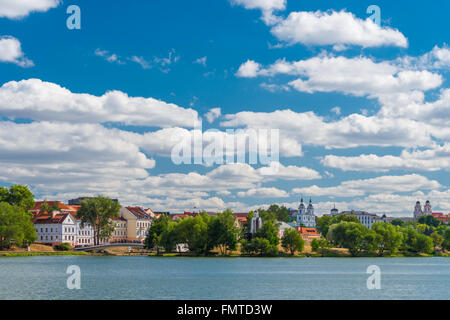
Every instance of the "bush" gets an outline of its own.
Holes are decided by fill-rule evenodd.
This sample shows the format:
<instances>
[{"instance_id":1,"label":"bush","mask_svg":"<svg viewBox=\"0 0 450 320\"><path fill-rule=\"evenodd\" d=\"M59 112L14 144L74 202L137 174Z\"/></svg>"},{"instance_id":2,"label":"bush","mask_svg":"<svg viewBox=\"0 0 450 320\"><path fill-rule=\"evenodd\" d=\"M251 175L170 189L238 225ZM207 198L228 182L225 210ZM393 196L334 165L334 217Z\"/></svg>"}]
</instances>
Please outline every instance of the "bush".
<instances>
[{"instance_id":1,"label":"bush","mask_svg":"<svg viewBox=\"0 0 450 320\"><path fill-rule=\"evenodd\" d=\"M62 251L68 251L72 250L72 246L68 243L62 243L55 246L56 251L57 250Z\"/></svg>"}]
</instances>

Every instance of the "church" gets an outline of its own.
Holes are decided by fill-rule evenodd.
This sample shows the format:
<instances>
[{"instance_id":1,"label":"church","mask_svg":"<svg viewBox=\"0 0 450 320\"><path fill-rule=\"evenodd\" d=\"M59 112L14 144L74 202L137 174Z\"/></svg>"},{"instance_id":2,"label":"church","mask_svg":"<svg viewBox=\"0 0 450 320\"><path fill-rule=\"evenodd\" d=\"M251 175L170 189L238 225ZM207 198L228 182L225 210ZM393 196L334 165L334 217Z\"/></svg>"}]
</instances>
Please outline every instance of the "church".
<instances>
[{"instance_id":1,"label":"church","mask_svg":"<svg viewBox=\"0 0 450 320\"><path fill-rule=\"evenodd\" d=\"M422 216L432 215L432 213L431 204L429 200L427 200L424 206L424 207L423 211L421 205L420 201L417 201L414 210L414 217L416 220L420 218Z\"/></svg>"},{"instance_id":2,"label":"church","mask_svg":"<svg viewBox=\"0 0 450 320\"><path fill-rule=\"evenodd\" d=\"M299 226L303 225L305 227L316 227L316 222L314 212L314 206L313 208L311 197L310 199L307 208L305 208L305 206L303 202L303 198L302 198L299 205L297 214L296 219L297 225Z\"/></svg>"}]
</instances>

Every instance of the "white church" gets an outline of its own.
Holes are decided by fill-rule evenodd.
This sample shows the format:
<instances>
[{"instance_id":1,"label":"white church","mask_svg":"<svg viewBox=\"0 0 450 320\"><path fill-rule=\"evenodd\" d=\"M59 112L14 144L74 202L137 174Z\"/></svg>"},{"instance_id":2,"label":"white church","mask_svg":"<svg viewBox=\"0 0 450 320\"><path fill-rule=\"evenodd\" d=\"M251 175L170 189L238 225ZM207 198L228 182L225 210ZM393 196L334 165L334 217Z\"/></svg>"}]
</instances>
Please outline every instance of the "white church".
<instances>
[{"instance_id":1,"label":"white church","mask_svg":"<svg viewBox=\"0 0 450 320\"><path fill-rule=\"evenodd\" d=\"M303 202L303 198L302 198L299 205L297 214L296 219L297 224L298 226L302 225L306 227L316 227L316 222L314 212L314 206L313 208L311 197L307 208L305 208L305 206Z\"/></svg>"}]
</instances>

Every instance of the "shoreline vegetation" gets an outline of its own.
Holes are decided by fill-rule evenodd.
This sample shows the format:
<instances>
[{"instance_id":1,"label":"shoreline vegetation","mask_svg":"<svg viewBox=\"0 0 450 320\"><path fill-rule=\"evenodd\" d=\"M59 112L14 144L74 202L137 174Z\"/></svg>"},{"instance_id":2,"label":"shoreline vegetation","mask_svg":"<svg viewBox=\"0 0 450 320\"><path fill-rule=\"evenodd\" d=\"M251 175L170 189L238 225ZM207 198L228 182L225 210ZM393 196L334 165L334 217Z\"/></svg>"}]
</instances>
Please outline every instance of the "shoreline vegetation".
<instances>
[{"instance_id":1,"label":"shoreline vegetation","mask_svg":"<svg viewBox=\"0 0 450 320\"><path fill-rule=\"evenodd\" d=\"M8 188L0 187L0 257L25 256L83 255L88 256L126 256L139 255L143 256L192 257L336 257L392 257L449 256L450 246L450 226L430 215L423 216L413 221L406 221L395 219L389 222L376 222L366 226L354 215L339 214L316 217L315 225L317 232L304 238L299 225L290 214L286 207L273 204L269 208L249 212L244 221L238 221L231 208L212 216L203 211L196 215L175 219L169 215L163 214L152 220L146 232L143 249L110 247L94 252L85 252L73 251L72 245L67 242L60 243L55 246L36 244L37 237L30 210L35 206L34 196L26 186L15 185ZM77 217L81 222L81 226L86 223L93 227L94 244L98 244L100 239L111 239L115 226L113 219L119 217L120 204L112 199L99 196L82 201ZM52 213L58 210L44 202L39 209Z\"/></svg>"},{"instance_id":2,"label":"shoreline vegetation","mask_svg":"<svg viewBox=\"0 0 450 320\"><path fill-rule=\"evenodd\" d=\"M125 248L110 248L106 250L102 250L95 252L73 251L60 251L48 246L36 244L32 244L29 251L24 251L24 248L14 247L8 250L0 250L0 258L5 257L21 257L44 256L110 256L114 257L129 256L137 256L157 258L322 258L320 257L328 258L392 258L415 257L450 257L450 252L443 252L427 254L425 253L399 252L395 254L386 254L382 256L375 254L363 253L355 257L353 257L347 249L341 248L330 248L327 252L321 253L311 251L311 247L307 244L302 252L292 255L286 252L280 251L278 255L274 256L267 256L244 254L239 250L223 254L218 251L213 251L205 255L198 255L188 252L172 252L170 253L151 251L144 249L134 249L130 252Z\"/></svg>"}]
</instances>

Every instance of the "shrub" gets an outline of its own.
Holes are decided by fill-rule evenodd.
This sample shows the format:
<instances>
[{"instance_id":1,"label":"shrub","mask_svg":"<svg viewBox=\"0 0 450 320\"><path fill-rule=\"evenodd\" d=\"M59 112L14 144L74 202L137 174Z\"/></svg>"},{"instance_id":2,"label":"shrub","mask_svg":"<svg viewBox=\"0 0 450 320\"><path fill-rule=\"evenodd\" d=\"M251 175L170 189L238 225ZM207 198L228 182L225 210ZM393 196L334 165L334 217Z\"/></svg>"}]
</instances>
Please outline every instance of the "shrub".
<instances>
[{"instance_id":1,"label":"shrub","mask_svg":"<svg viewBox=\"0 0 450 320\"><path fill-rule=\"evenodd\" d=\"M57 250L62 251L68 251L72 250L72 246L68 243L62 243L55 246L56 251Z\"/></svg>"}]
</instances>

